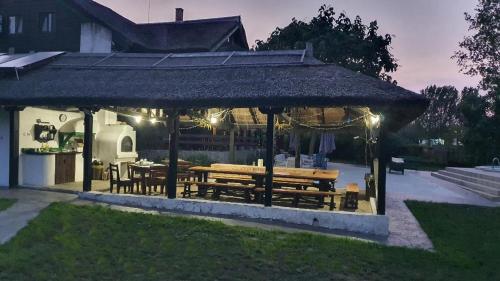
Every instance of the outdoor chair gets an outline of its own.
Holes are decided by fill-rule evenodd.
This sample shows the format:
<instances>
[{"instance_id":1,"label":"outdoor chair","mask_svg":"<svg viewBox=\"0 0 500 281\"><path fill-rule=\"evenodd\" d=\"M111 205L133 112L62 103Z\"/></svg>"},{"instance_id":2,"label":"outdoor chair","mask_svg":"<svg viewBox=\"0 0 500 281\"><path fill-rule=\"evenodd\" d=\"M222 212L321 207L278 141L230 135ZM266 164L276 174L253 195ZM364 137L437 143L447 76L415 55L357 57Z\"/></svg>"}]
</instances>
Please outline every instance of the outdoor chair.
<instances>
[{"instance_id":1,"label":"outdoor chair","mask_svg":"<svg viewBox=\"0 0 500 281\"><path fill-rule=\"evenodd\" d=\"M313 155L314 167L326 170L327 168L327 163L328 163L326 158L324 154L320 153Z\"/></svg>"},{"instance_id":2,"label":"outdoor chair","mask_svg":"<svg viewBox=\"0 0 500 281\"><path fill-rule=\"evenodd\" d=\"M137 191L137 193L140 193L140 189L141 181L142 181L141 176L137 174L132 164L134 163L132 162L128 162L127 165L127 173L128 179L130 179L136 187ZM132 192L130 193L133 193L133 188L132 186Z\"/></svg>"},{"instance_id":3,"label":"outdoor chair","mask_svg":"<svg viewBox=\"0 0 500 281\"><path fill-rule=\"evenodd\" d=\"M389 164L389 173L391 173L393 171L398 171L402 173L404 176L405 162L403 158L397 158L393 157L392 156L391 161Z\"/></svg>"},{"instance_id":4,"label":"outdoor chair","mask_svg":"<svg viewBox=\"0 0 500 281\"><path fill-rule=\"evenodd\" d=\"M128 188L128 192L132 192L133 186L133 181L129 179L125 178L121 178L120 176L119 165L109 163L109 168L110 189L110 193L113 193L113 189L116 184L118 195L120 192L120 190L123 186L123 190L125 194L126 193Z\"/></svg>"},{"instance_id":5,"label":"outdoor chair","mask_svg":"<svg viewBox=\"0 0 500 281\"><path fill-rule=\"evenodd\" d=\"M150 171L149 176L147 179L147 182L148 192L150 196L153 188L156 193L157 191L158 186L160 186L160 193L163 194L166 188L167 182L168 166L160 166L156 167L151 167Z\"/></svg>"}]
</instances>

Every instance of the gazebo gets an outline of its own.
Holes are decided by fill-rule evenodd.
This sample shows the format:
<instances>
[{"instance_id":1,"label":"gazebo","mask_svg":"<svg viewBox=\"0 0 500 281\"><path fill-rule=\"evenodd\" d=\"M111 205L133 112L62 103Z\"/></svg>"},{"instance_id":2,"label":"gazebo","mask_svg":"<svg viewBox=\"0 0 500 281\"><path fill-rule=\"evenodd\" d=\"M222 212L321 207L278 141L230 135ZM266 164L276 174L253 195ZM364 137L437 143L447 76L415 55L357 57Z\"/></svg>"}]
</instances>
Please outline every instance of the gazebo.
<instances>
[{"instance_id":1,"label":"gazebo","mask_svg":"<svg viewBox=\"0 0 500 281\"><path fill-rule=\"evenodd\" d=\"M83 191L91 191L92 133L93 112L100 109L119 110L126 108L141 108L162 109L168 122L170 143L168 182L167 189L168 198L174 199L176 195L179 126L180 120L188 109L230 108L239 109L248 109L263 122L265 115L266 143L266 155L265 206L272 206L273 172L273 140L277 114L281 117L284 110L290 108L303 108L300 110L324 110L332 107L353 109L363 113L375 116L381 120L376 141L376 159L377 213L385 214L385 185L386 164L390 156L387 152L386 137L389 132L397 130L417 117L424 111L429 103L424 97L390 83L349 70L334 64L323 64L314 58L312 48L298 51L241 52L196 53L188 54L132 54L128 53L94 54L72 53L56 55L39 61L26 67L17 67L13 65L0 66L0 105L10 112L10 186L17 186L18 150L16 112L27 106L77 109L85 113L84 178ZM238 118L243 118L244 114L240 113Z\"/></svg>"}]
</instances>

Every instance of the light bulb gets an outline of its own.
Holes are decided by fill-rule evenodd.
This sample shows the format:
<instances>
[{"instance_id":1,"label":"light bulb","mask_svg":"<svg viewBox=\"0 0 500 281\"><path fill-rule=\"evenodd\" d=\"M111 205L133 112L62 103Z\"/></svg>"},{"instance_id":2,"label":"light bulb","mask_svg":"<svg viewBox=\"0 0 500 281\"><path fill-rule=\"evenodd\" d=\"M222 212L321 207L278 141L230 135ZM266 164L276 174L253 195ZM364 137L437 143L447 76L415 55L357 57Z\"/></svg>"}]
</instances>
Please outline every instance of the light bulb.
<instances>
[{"instance_id":1,"label":"light bulb","mask_svg":"<svg viewBox=\"0 0 500 281\"><path fill-rule=\"evenodd\" d=\"M370 122L372 127L377 127L380 122L380 115L371 115L370 118Z\"/></svg>"},{"instance_id":2,"label":"light bulb","mask_svg":"<svg viewBox=\"0 0 500 281\"><path fill-rule=\"evenodd\" d=\"M138 124L142 122L143 119L142 116L135 116L134 118L136 123Z\"/></svg>"}]
</instances>

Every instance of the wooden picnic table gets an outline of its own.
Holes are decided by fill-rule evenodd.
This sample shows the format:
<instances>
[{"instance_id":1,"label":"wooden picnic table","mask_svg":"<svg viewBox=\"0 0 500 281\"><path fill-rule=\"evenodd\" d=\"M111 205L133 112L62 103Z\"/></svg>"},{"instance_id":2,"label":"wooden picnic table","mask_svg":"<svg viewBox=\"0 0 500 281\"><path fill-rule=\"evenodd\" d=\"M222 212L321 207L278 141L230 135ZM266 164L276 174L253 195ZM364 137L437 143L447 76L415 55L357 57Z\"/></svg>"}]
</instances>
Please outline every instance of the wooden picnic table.
<instances>
[{"instance_id":1,"label":"wooden picnic table","mask_svg":"<svg viewBox=\"0 0 500 281\"><path fill-rule=\"evenodd\" d=\"M274 177L278 178L297 179L319 181L319 189L322 191L326 191L334 189L333 185L339 176L339 170L333 170L306 169L296 168L290 168L276 167L274 170ZM265 167L261 167L245 165L214 164L210 167L200 166L191 167L190 170L198 174L198 180L204 182L208 181L208 174L211 173L223 174L242 175L250 176L255 179L257 187L262 187L265 176Z\"/></svg>"},{"instance_id":2,"label":"wooden picnic table","mask_svg":"<svg viewBox=\"0 0 500 281\"><path fill-rule=\"evenodd\" d=\"M146 178L153 168L166 168L166 165L160 164L153 164L147 165L131 164L132 169L134 173L136 172L140 174L141 180L141 190L144 196L145 194L146 196L146 189L147 187Z\"/></svg>"}]
</instances>

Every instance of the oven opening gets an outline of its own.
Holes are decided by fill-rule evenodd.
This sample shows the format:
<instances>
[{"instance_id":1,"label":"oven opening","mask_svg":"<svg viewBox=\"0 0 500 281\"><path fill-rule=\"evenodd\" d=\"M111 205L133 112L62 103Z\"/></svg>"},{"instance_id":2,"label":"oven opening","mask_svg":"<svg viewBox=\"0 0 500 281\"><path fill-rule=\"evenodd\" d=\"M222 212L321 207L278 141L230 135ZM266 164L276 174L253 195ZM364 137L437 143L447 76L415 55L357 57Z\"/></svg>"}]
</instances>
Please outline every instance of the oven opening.
<instances>
[{"instance_id":1,"label":"oven opening","mask_svg":"<svg viewBox=\"0 0 500 281\"><path fill-rule=\"evenodd\" d=\"M131 137L127 136L123 138L121 142L121 152L133 152L133 141Z\"/></svg>"}]
</instances>

